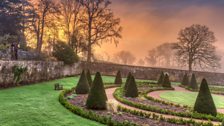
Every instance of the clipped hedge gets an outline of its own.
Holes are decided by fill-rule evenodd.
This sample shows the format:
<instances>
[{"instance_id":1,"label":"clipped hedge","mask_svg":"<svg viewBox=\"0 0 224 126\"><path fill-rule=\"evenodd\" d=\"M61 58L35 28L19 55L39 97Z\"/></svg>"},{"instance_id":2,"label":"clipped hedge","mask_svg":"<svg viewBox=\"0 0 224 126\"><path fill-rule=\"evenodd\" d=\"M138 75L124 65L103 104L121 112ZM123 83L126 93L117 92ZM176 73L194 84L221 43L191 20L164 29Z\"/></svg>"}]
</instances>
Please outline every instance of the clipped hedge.
<instances>
[{"instance_id":1,"label":"clipped hedge","mask_svg":"<svg viewBox=\"0 0 224 126\"><path fill-rule=\"evenodd\" d=\"M217 116L217 117L210 115L202 114L194 112L196 113L183 112L185 113L181 112L176 112L168 110L161 109L161 108L148 105L145 105L140 103L136 103L128 100L124 98L123 97L121 91L122 93L122 89L120 88L119 88L114 92L113 96L114 94L115 99L124 104L134 107L144 110L149 111L155 112L163 114L178 116L183 117L193 118L198 119L202 119L215 121L219 121L221 122L224 116L223 115L221 116Z\"/></svg>"},{"instance_id":2,"label":"clipped hedge","mask_svg":"<svg viewBox=\"0 0 224 126\"><path fill-rule=\"evenodd\" d=\"M85 118L88 119L99 122L100 123L111 126L139 126L136 124L125 121L123 122L119 122L111 119L111 117L101 116L96 114L96 113L92 111L84 110L83 108L73 105L67 101L66 97L65 99L66 94L70 93L73 91L71 90L65 90L61 92L59 96L59 101L61 104L62 105L66 108L73 113Z\"/></svg>"},{"instance_id":3,"label":"clipped hedge","mask_svg":"<svg viewBox=\"0 0 224 126\"><path fill-rule=\"evenodd\" d=\"M154 119L155 120L168 122L173 124L186 125L201 126L213 126L213 124L209 122L207 123L200 122L202 123L200 123L195 121L191 119L188 120L171 118L166 118L161 115L159 116L155 114L148 113L141 111L133 110L120 106L118 106L118 111L129 113L133 115L140 116L146 118Z\"/></svg>"}]
</instances>

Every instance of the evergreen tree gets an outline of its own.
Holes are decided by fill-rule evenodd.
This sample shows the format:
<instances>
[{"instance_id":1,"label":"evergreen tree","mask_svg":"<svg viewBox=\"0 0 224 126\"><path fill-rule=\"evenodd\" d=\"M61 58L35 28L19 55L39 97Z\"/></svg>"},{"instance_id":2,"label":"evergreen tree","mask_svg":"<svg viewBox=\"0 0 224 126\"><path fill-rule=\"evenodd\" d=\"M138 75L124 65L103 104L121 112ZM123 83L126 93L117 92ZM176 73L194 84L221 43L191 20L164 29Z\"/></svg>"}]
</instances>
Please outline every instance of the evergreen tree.
<instances>
[{"instance_id":1,"label":"evergreen tree","mask_svg":"<svg viewBox=\"0 0 224 126\"><path fill-rule=\"evenodd\" d=\"M181 84L187 86L189 83L189 79L187 74L184 75L184 76Z\"/></svg>"},{"instance_id":2,"label":"evergreen tree","mask_svg":"<svg viewBox=\"0 0 224 126\"><path fill-rule=\"evenodd\" d=\"M128 83L127 88L125 92L125 97L134 97L132 98L137 97L138 97L138 91L134 76L131 76Z\"/></svg>"},{"instance_id":3,"label":"evergreen tree","mask_svg":"<svg viewBox=\"0 0 224 126\"><path fill-rule=\"evenodd\" d=\"M157 83L158 84L160 85L163 84L165 74L164 76L164 72L161 72L160 76Z\"/></svg>"},{"instance_id":4,"label":"evergreen tree","mask_svg":"<svg viewBox=\"0 0 224 126\"><path fill-rule=\"evenodd\" d=\"M92 85L92 79L91 74L89 69L87 69L86 74L87 79L90 86Z\"/></svg>"},{"instance_id":5,"label":"evergreen tree","mask_svg":"<svg viewBox=\"0 0 224 126\"><path fill-rule=\"evenodd\" d=\"M121 85L122 83L122 79L120 70L119 72L118 70L115 80L115 82L113 83Z\"/></svg>"},{"instance_id":6,"label":"evergreen tree","mask_svg":"<svg viewBox=\"0 0 224 126\"><path fill-rule=\"evenodd\" d=\"M89 86L88 81L86 77L85 71L83 70L81 75L79 81L75 90L77 94L88 94L89 90Z\"/></svg>"},{"instance_id":7,"label":"evergreen tree","mask_svg":"<svg viewBox=\"0 0 224 126\"><path fill-rule=\"evenodd\" d=\"M129 83L129 81L132 75L130 71L129 73L126 80L124 87L124 94L127 89L127 87Z\"/></svg>"},{"instance_id":8,"label":"evergreen tree","mask_svg":"<svg viewBox=\"0 0 224 126\"><path fill-rule=\"evenodd\" d=\"M194 90L197 90L198 88L197 82L196 79L195 74L192 74L191 81L189 87Z\"/></svg>"},{"instance_id":9,"label":"evergreen tree","mask_svg":"<svg viewBox=\"0 0 224 126\"><path fill-rule=\"evenodd\" d=\"M101 76L102 75L98 72L97 72L90 91L86 102L86 105L88 109L102 110L106 109L106 104L107 98L103 83Z\"/></svg>"},{"instance_id":10,"label":"evergreen tree","mask_svg":"<svg viewBox=\"0 0 224 126\"><path fill-rule=\"evenodd\" d=\"M167 74L165 74L163 83L162 84L163 87L171 88L171 83L169 79L169 75Z\"/></svg>"},{"instance_id":11,"label":"evergreen tree","mask_svg":"<svg viewBox=\"0 0 224 126\"><path fill-rule=\"evenodd\" d=\"M195 111L199 113L207 114L211 114L211 115L215 116L217 115L217 111L215 105L211 94L206 80L204 79L203 78L200 88L199 93L196 100L194 107L194 111Z\"/></svg>"}]
</instances>

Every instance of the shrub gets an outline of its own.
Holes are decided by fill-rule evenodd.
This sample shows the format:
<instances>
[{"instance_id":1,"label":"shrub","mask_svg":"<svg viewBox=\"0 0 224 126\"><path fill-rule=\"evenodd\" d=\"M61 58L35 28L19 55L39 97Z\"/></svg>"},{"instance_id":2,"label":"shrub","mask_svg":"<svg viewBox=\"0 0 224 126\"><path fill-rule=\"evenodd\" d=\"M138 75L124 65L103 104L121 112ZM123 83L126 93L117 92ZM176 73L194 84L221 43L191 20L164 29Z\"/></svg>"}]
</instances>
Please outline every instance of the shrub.
<instances>
[{"instance_id":1,"label":"shrub","mask_svg":"<svg viewBox=\"0 0 224 126\"><path fill-rule=\"evenodd\" d=\"M194 111L195 111L199 113L206 114L212 114L210 115L216 116L217 115L217 111L212 97L210 91L206 80L204 79L203 78L200 88L199 93L196 100L194 107Z\"/></svg>"},{"instance_id":2,"label":"shrub","mask_svg":"<svg viewBox=\"0 0 224 126\"><path fill-rule=\"evenodd\" d=\"M163 83L162 84L163 87L171 88L171 83L169 79L169 75L167 74L165 74Z\"/></svg>"},{"instance_id":3,"label":"shrub","mask_svg":"<svg viewBox=\"0 0 224 126\"><path fill-rule=\"evenodd\" d=\"M103 83L101 76L102 75L98 72L97 72L90 91L86 102L86 105L88 109L102 110L106 109L106 104L107 98Z\"/></svg>"},{"instance_id":4,"label":"shrub","mask_svg":"<svg viewBox=\"0 0 224 126\"><path fill-rule=\"evenodd\" d=\"M223 119L221 126L224 126L224 121Z\"/></svg>"},{"instance_id":5,"label":"shrub","mask_svg":"<svg viewBox=\"0 0 224 126\"><path fill-rule=\"evenodd\" d=\"M115 80L115 82L113 83L121 85L122 83L122 79L120 70L119 72L118 70Z\"/></svg>"},{"instance_id":6,"label":"shrub","mask_svg":"<svg viewBox=\"0 0 224 126\"><path fill-rule=\"evenodd\" d=\"M189 87L194 90L197 90L198 88L197 82L196 79L195 74L192 74L191 81Z\"/></svg>"},{"instance_id":7,"label":"shrub","mask_svg":"<svg viewBox=\"0 0 224 126\"><path fill-rule=\"evenodd\" d=\"M28 69L26 68L28 67L17 66L13 66L12 70L13 70L14 77L13 78L15 84L19 84L23 79L24 72L25 73L26 73Z\"/></svg>"},{"instance_id":8,"label":"shrub","mask_svg":"<svg viewBox=\"0 0 224 126\"><path fill-rule=\"evenodd\" d=\"M130 71L129 73L126 80L124 87L124 94L127 89L129 82L130 79L132 75Z\"/></svg>"},{"instance_id":9,"label":"shrub","mask_svg":"<svg viewBox=\"0 0 224 126\"><path fill-rule=\"evenodd\" d=\"M131 76L128 83L127 88L125 92L125 96L128 97L134 97L132 98L137 97L138 97L138 91L134 76Z\"/></svg>"},{"instance_id":10,"label":"shrub","mask_svg":"<svg viewBox=\"0 0 224 126\"><path fill-rule=\"evenodd\" d=\"M78 57L77 54L74 53L73 49L64 42L59 41L59 42L56 43L53 47L53 53L52 53L55 58L60 61L62 61L66 64L70 65L78 61Z\"/></svg>"},{"instance_id":11,"label":"shrub","mask_svg":"<svg viewBox=\"0 0 224 126\"><path fill-rule=\"evenodd\" d=\"M158 84L160 85L163 84L165 74L164 76L164 72L163 71L160 75L160 76L157 83Z\"/></svg>"},{"instance_id":12,"label":"shrub","mask_svg":"<svg viewBox=\"0 0 224 126\"><path fill-rule=\"evenodd\" d=\"M89 85L88 81L86 77L85 71L83 70L81 75L79 81L75 90L77 94L88 94L89 92Z\"/></svg>"},{"instance_id":13,"label":"shrub","mask_svg":"<svg viewBox=\"0 0 224 126\"><path fill-rule=\"evenodd\" d=\"M181 84L186 86L189 85L189 79L187 74L184 75L184 76Z\"/></svg>"},{"instance_id":14,"label":"shrub","mask_svg":"<svg viewBox=\"0 0 224 126\"><path fill-rule=\"evenodd\" d=\"M91 74L89 69L87 69L86 74L86 76L90 87L92 84L92 79Z\"/></svg>"}]
</instances>

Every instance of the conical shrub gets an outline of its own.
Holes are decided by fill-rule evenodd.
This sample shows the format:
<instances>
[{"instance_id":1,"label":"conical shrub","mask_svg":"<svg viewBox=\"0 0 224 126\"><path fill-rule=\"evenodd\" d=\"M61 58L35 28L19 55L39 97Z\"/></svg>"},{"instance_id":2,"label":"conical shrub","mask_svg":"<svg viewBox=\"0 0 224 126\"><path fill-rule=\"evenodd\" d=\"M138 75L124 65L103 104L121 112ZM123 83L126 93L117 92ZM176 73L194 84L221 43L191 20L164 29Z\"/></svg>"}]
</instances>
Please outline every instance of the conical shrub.
<instances>
[{"instance_id":1,"label":"conical shrub","mask_svg":"<svg viewBox=\"0 0 224 126\"><path fill-rule=\"evenodd\" d=\"M86 74L87 79L90 86L92 85L92 79L91 74L89 69L87 69Z\"/></svg>"},{"instance_id":2,"label":"conical shrub","mask_svg":"<svg viewBox=\"0 0 224 126\"><path fill-rule=\"evenodd\" d=\"M106 109L106 104L107 98L103 83L101 76L101 75L98 71L95 76L94 81L93 80L92 86L89 93L86 103L86 107L89 109L99 110L103 110Z\"/></svg>"},{"instance_id":3,"label":"conical shrub","mask_svg":"<svg viewBox=\"0 0 224 126\"><path fill-rule=\"evenodd\" d=\"M206 80L204 79L203 78L200 88L199 93L196 100L194 107L194 111L199 112L197 113L209 114L215 116L217 115L217 111L215 105L211 94Z\"/></svg>"},{"instance_id":4,"label":"conical shrub","mask_svg":"<svg viewBox=\"0 0 224 126\"><path fill-rule=\"evenodd\" d=\"M184 76L181 84L185 86L189 85L189 78L187 74L184 75Z\"/></svg>"},{"instance_id":5,"label":"conical shrub","mask_svg":"<svg viewBox=\"0 0 224 126\"><path fill-rule=\"evenodd\" d=\"M132 75L130 71L129 73L126 80L124 87L123 91L124 89L124 94L127 89L127 87L129 83L129 81Z\"/></svg>"},{"instance_id":6,"label":"conical shrub","mask_svg":"<svg viewBox=\"0 0 224 126\"><path fill-rule=\"evenodd\" d=\"M89 85L88 81L86 77L85 71L83 70L78 83L75 89L76 93L79 94L88 94L89 92Z\"/></svg>"},{"instance_id":7,"label":"conical shrub","mask_svg":"<svg viewBox=\"0 0 224 126\"><path fill-rule=\"evenodd\" d=\"M115 81L114 83L120 85L122 84L122 80L121 73L122 72L118 71L116 76Z\"/></svg>"},{"instance_id":8,"label":"conical shrub","mask_svg":"<svg viewBox=\"0 0 224 126\"><path fill-rule=\"evenodd\" d=\"M194 90L197 90L198 88L197 82L196 79L195 74L192 74L191 81L189 87Z\"/></svg>"},{"instance_id":9,"label":"conical shrub","mask_svg":"<svg viewBox=\"0 0 224 126\"><path fill-rule=\"evenodd\" d=\"M157 84L162 85L164 80L165 74L164 76L164 72L161 72L160 76L158 80Z\"/></svg>"},{"instance_id":10,"label":"conical shrub","mask_svg":"<svg viewBox=\"0 0 224 126\"><path fill-rule=\"evenodd\" d=\"M134 76L131 76L128 83L127 88L125 92L125 97L132 97L133 98L138 97L138 91Z\"/></svg>"},{"instance_id":11,"label":"conical shrub","mask_svg":"<svg viewBox=\"0 0 224 126\"><path fill-rule=\"evenodd\" d=\"M169 75L167 74L165 74L163 83L162 84L163 87L171 88L171 83L169 79Z\"/></svg>"}]
</instances>

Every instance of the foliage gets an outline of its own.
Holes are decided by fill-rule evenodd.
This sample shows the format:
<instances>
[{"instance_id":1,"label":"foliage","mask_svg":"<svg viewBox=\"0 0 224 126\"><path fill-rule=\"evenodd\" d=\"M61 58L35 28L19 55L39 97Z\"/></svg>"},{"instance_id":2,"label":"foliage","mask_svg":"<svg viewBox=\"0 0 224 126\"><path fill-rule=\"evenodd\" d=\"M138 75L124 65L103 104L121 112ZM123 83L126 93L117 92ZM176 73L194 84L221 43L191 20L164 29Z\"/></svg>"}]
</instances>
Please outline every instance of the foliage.
<instances>
[{"instance_id":1,"label":"foliage","mask_svg":"<svg viewBox=\"0 0 224 126\"><path fill-rule=\"evenodd\" d=\"M211 115L215 116L217 115L217 111L215 105L211 94L206 80L204 79L203 79L201 84L198 96L195 103L194 110L195 111L199 113L207 114L211 114Z\"/></svg>"},{"instance_id":2,"label":"foliage","mask_svg":"<svg viewBox=\"0 0 224 126\"><path fill-rule=\"evenodd\" d=\"M103 83L101 76L102 75L98 72L97 72L91 88L87 99L86 104L87 108L90 109L102 110L106 109L106 104L107 98Z\"/></svg>"},{"instance_id":3,"label":"foliage","mask_svg":"<svg viewBox=\"0 0 224 126\"><path fill-rule=\"evenodd\" d=\"M78 54L75 54L72 48L65 43L60 41L58 42L54 45L53 55L57 60L62 61L66 64L70 65L78 61L79 59L77 55Z\"/></svg>"},{"instance_id":4,"label":"foliage","mask_svg":"<svg viewBox=\"0 0 224 126\"><path fill-rule=\"evenodd\" d=\"M22 77L25 72L27 72L27 67L17 66L15 66L11 69L13 69L13 73L14 75L13 79L15 84L19 84L22 80Z\"/></svg>"},{"instance_id":5,"label":"foliage","mask_svg":"<svg viewBox=\"0 0 224 126\"><path fill-rule=\"evenodd\" d=\"M90 88L92 84L92 80L91 73L89 69L87 69L86 71L86 75Z\"/></svg>"},{"instance_id":6,"label":"foliage","mask_svg":"<svg viewBox=\"0 0 224 126\"><path fill-rule=\"evenodd\" d=\"M75 90L77 94L88 94L89 92L89 87L90 89L89 85L86 75L85 71L83 70L81 75L79 81Z\"/></svg>"},{"instance_id":7,"label":"foliage","mask_svg":"<svg viewBox=\"0 0 224 126\"><path fill-rule=\"evenodd\" d=\"M138 97L138 90L135 80L134 76L131 76L128 83L127 88L125 92L125 97L134 97L132 98L137 97Z\"/></svg>"},{"instance_id":8,"label":"foliage","mask_svg":"<svg viewBox=\"0 0 224 126\"><path fill-rule=\"evenodd\" d=\"M162 84L163 87L171 88L171 83L169 79L169 75L167 74L165 74L163 83Z\"/></svg>"},{"instance_id":9,"label":"foliage","mask_svg":"<svg viewBox=\"0 0 224 126\"><path fill-rule=\"evenodd\" d=\"M124 87L123 91L124 89L124 95L125 93L125 92L127 89L129 82L129 81L132 76L131 72L129 72L125 83Z\"/></svg>"},{"instance_id":10,"label":"foliage","mask_svg":"<svg viewBox=\"0 0 224 126\"><path fill-rule=\"evenodd\" d=\"M189 78L187 74L184 75L184 76L181 84L186 86L189 85Z\"/></svg>"},{"instance_id":11,"label":"foliage","mask_svg":"<svg viewBox=\"0 0 224 126\"><path fill-rule=\"evenodd\" d=\"M164 78L165 76L164 72L161 72L160 76L157 83L158 84L160 85L163 84Z\"/></svg>"},{"instance_id":12,"label":"foliage","mask_svg":"<svg viewBox=\"0 0 224 126\"><path fill-rule=\"evenodd\" d=\"M197 83L195 74L192 74L191 81L189 85L190 88L194 90L197 90L198 88L198 84Z\"/></svg>"},{"instance_id":13,"label":"foliage","mask_svg":"<svg viewBox=\"0 0 224 126\"><path fill-rule=\"evenodd\" d=\"M121 85L122 83L122 79L120 70L119 72L118 70L115 80L115 82L113 83Z\"/></svg>"}]
</instances>

